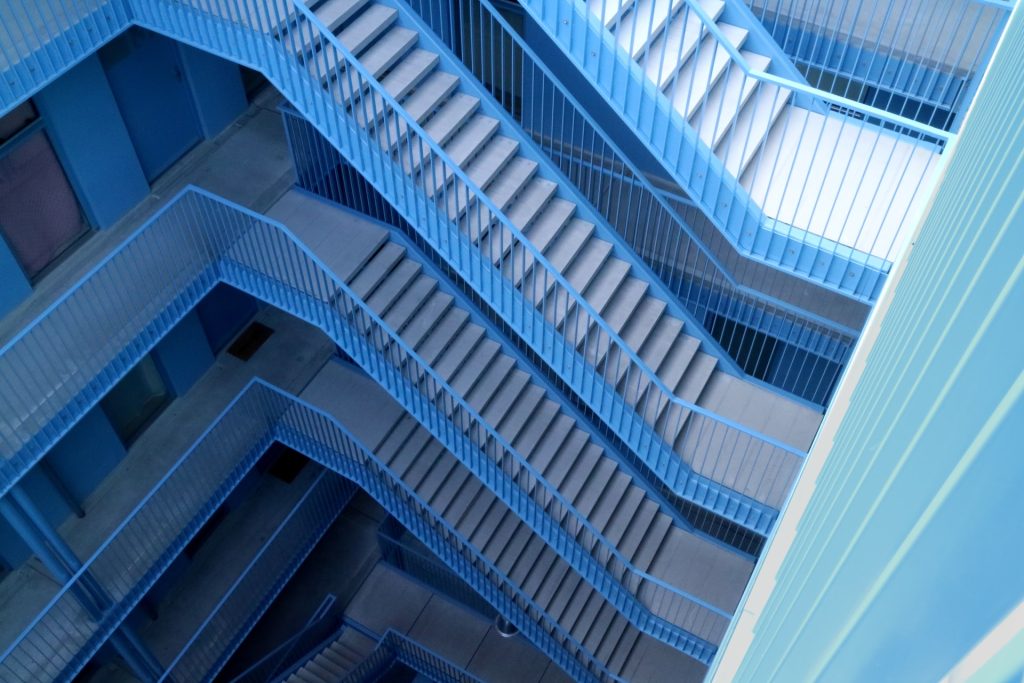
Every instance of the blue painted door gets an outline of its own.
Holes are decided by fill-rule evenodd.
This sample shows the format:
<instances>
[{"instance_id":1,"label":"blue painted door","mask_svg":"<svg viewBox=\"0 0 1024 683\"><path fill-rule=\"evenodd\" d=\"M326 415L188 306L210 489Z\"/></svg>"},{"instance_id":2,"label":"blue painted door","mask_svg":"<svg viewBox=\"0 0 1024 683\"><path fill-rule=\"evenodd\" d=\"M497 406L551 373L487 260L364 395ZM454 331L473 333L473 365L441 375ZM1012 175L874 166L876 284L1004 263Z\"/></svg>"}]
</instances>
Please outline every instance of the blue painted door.
<instances>
[{"instance_id":1,"label":"blue painted door","mask_svg":"<svg viewBox=\"0 0 1024 683\"><path fill-rule=\"evenodd\" d=\"M141 29L132 29L100 50L100 56L111 88L147 179L152 181L199 141L202 136L191 93L182 71L177 45L173 40Z\"/></svg>"}]
</instances>

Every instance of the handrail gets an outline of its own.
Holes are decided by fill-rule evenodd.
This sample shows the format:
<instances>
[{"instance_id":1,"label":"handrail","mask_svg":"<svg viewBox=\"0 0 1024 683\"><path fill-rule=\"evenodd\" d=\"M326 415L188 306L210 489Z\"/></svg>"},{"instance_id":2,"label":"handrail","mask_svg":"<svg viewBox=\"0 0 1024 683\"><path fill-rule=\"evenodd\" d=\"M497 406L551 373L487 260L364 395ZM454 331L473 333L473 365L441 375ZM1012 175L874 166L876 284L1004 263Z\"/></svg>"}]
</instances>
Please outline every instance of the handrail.
<instances>
[{"instance_id":1,"label":"handrail","mask_svg":"<svg viewBox=\"0 0 1024 683\"><path fill-rule=\"evenodd\" d=\"M484 576L497 578L506 589L515 593L524 603L524 612L538 615L560 638L574 643L577 650L598 670L604 679L616 681L622 680L609 672L601 662L527 595L444 518L439 515L403 480L389 471L365 444L335 418L302 398L292 395L256 377L250 384L300 409L283 412L282 424L278 425L275 436L287 445L356 482L405 526L407 530L434 552L443 557L442 548L449 549L453 543L472 554L475 562L483 567L477 571ZM380 490L381 482L412 501L416 508L430 514L429 523L436 528L427 533L422 527L425 514L404 514L405 508L396 508L395 501L385 499ZM329 443L310 435L313 420L324 423L340 436ZM536 622L528 617L520 626L534 627ZM477 582L473 587L480 592L482 586ZM362 474L375 475L372 479ZM455 570L455 563L448 563Z\"/></svg>"},{"instance_id":2,"label":"handrail","mask_svg":"<svg viewBox=\"0 0 1024 683\"><path fill-rule=\"evenodd\" d=\"M615 402L621 432L637 443L657 444L645 446L645 465L658 474L675 493L705 505L711 498L704 496L706 477L693 471L646 421L655 407L669 417L657 429L670 432L692 419L695 444L706 446L713 431L733 445L734 456L750 461L758 449L770 449L780 458L799 460L804 453L763 433L745 427L675 395L585 300L508 218L420 126L301 2L290 0L273 6L273 15L252 15L254 5L239 6L237 1L222 3L217 11L231 15L223 31L203 31L194 20L181 21L181 12L189 8L205 18L208 6L198 0L175 1L173 14L162 9L169 0L131 0L139 24L190 41L265 71L341 151L345 152L416 223L427 223L424 232L437 227L436 241L449 250L449 260L468 267L478 289L492 305L510 304L518 309L509 318L529 341L564 360L581 361L574 345L547 320L535 301L527 308L524 296L510 285L500 268L530 267L534 285L556 286L565 306L594 323L596 343L611 350L627 367L629 386L645 386L645 412L637 412L592 369L587 376L567 366L562 369L577 386L582 384ZM503 247L522 246L523 259L508 259L496 269L466 238L393 156L379 145L378 133L391 145L398 140L410 142L404 162L414 163L413 152L419 150L418 160L431 164L418 178L443 176L433 187L449 200L464 188L466 201L476 201L498 225ZM738 502L738 510L750 511L759 532L772 523L778 501L767 503L753 497L759 494L779 498L777 478L763 477L750 486L758 490L748 496L711 482L721 505L727 499ZM333 82L343 102L352 102L355 113L347 112L321 84ZM359 114L374 122L383 116L386 124L372 135L359 123ZM307 46L312 50L304 66L295 59ZM392 124L399 120L406 130L399 139ZM700 454L703 465L711 468L705 454Z\"/></svg>"},{"instance_id":3,"label":"handrail","mask_svg":"<svg viewBox=\"0 0 1024 683\"><path fill-rule=\"evenodd\" d=\"M687 6L700 20L705 30L713 35L717 43L728 52L732 61L740 67L746 75L754 79L808 95L846 109L854 110L895 125L946 141L953 139L955 135L945 130L938 128L822 90L754 68L749 63L722 32L715 22L697 0L682 0ZM582 0L572 0L575 6L589 22L605 34L611 35L605 26L600 23ZM624 53L617 45L616 49Z\"/></svg>"},{"instance_id":4,"label":"handrail","mask_svg":"<svg viewBox=\"0 0 1024 683\"><path fill-rule=\"evenodd\" d=\"M196 458L208 443L218 444L218 429L229 415L237 412L247 396L246 392L241 392L226 405L187 449L110 533L100 546L84 561L76 572L0 655L0 670L12 666L14 652L39 628L48 616L59 612L66 601L76 601L75 590L77 586L103 572L96 569L120 538L129 538L131 531L150 509L155 509L155 500L171 487L173 480L190 466L202 460L206 461L203 466L209 470L212 463L210 458ZM239 454L235 461L226 464L223 473L224 479L213 484L214 491L203 498L202 504L165 549L155 556L146 572L146 580L133 582L121 587L122 596L110 595L116 602L105 612L103 622L95 625L100 638L93 634L80 652L67 653L80 660L79 665L85 664L82 652L87 657L98 648L156 579L153 569L168 561L167 555L175 553L182 548L214 510L210 503L222 500L254 463L269 443L255 439L253 445ZM161 515L161 523L166 527L170 522L170 516ZM194 481L187 490L196 493ZM180 496L175 505L181 506ZM61 669L71 663L65 661ZM166 496L174 496L173 491Z\"/></svg>"},{"instance_id":5,"label":"handrail","mask_svg":"<svg viewBox=\"0 0 1024 683\"><path fill-rule=\"evenodd\" d=\"M341 683L371 683L378 681L388 666L398 661L413 668L420 673L442 683L483 683L482 680L433 651L390 627L379 640L376 648L363 662L341 679Z\"/></svg>"},{"instance_id":6,"label":"handrail","mask_svg":"<svg viewBox=\"0 0 1024 683\"><path fill-rule=\"evenodd\" d=\"M602 330L631 361L644 372L646 378L664 394L671 403L745 433L774 447L802 458L806 453L765 434L758 432L696 404L682 399L675 395L624 340L607 323L603 318L550 262L508 217L443 149L363 66L323 24L301 0L289 0L321 31L321 35L345 56L348 68L354 69L392 109L403 114L405 123L456 176L477 198L493 216L497 218L530 253L532 258L546 269L552 278L572 297L577 305L601 326Z\"/></svg>"},{"instance_id":7,"label":"handrail","mask_svg":"<svg viewBox=\"0 0 1024 683\"><path fill-rule=\"evenodd\" d=\"M500 27L500 38L505 42L509 42L524 55L524 65L543 74L545 80L556 88L559 94L597 135L609 155L607 160L614 164L620 164L629 174L622 173L621 181L638 186L668 215L678 229L687 236L702 258L706 259L728 286L736 290L735 294L759 301L761 305L779 309L771 314L791 315L805 322L796 323L831 328L836 333L856 337L859 332L839 325L807 311L792 303L767 295L737 281L734 275L709 248L677 210L664 199L665 191L656 189L647 176L593 117L587 112L574 95L536 54L532 48L493 6L489 0L478 0L479 6L486 10L486 19ZM530 128L521 113L514 116L518 124L533 138L557 166L564 162L562 150L566 148L563 140L553 141L545 141L546 135ZM443 32L454 33L453 27L440 26L432 12L427 16L427 7L434 7L428 0L399 0L407 5L431 27L438 39L448 44ZM509 84L491 82L484 87L507 89ZM583 150L573 159L573 163L587 163L581 156L587 153ZM510 58L504 50L502 58L511 60L513 73L516 66L514 53ZM639 246L626 240L638 257L645 258L639 251ZM618 229L614 219L604 214L612 229ZM686 301L680 293L672 291L676 298L680 299L686 309ZM580 190L593 203L593 196L580 186ZM620 197L619 202L633 203L633 196L624 199ZM467 62L463 53L463 62L472 72L473 64ZM470 50L475 52L478 46L476 42L470 42ZM612 170L602 167L598 171L610 175ZM468 20L473 21L473 9L470 5ZM594 209L601 214L601 207L594 205ZM718 348L721 354L727 353L724 349ZM666 284L662 284L667 290L672 288ZM520 65L520 72L526 67ZM503 80L503 74L496 77ZM697 324L704 324L698 319Z\"/></svg>"},{"instance_id":8,"label":"handrail","mask_svg":"<svg viewBox=\"0 0 1024 683\"><path fill-rule=\"evenodd\" d=\"M404 481L389 472L363 443L334 418L315 406L255 376L246 385L212 421L173 468L176 472L181 463L203 448L212 434L223 429L234 435L234 441L218 445L218 450L227 452L233 469L247 470L256 461L248 442L238 443L239 431L230 429L235 419L259 424L259 430L249 435L263 446L256 450L259 456L271 442L279 440L300 451L323 466L357 482L391 512L400 518L410 531L435 552L439 552L438 543L457 543L475 556L474 562L482 566L486 576L500 579L505 589L514 592L532 614L546 614L444 519L437 516ZM91 640L91 645L77 651L62 650L64 654L80 668L125 617L136 602L167 566L165 562L157 571L147 570L147 584L136 587L107 613L108 622ZM39 621L59 600L58 594L0 657L0 671L6 671L4 679L35 683L40 677L23 665L23 670L15 666L12 655L19 645L35 628ZM381 487L396 489L414 502L419 510L432 516L430 524L440 529L427 538L422 527L423 516L402 515L402 509L395 509L396 502L381 495ZM580 643L575 648L608 680L617 680ZM127 516L107 540L106 545L120 536L120 530L131 524L146 506L140 505ZM92 571L98 550L72 578L64 590ZM549 618L544 618L546 625L564 641L575 642L571 635ZM63 672L73 676L69 663L53 662L54 652L45 656ZM162 554L172 554L185 545L184 541L174 544ZM165 486L166 476L152 490L146 500ZM203 506L211 514L218 501L214 498ZM319 424L327 425L335 436L316 429ZM193 643L201 630L197 630L189 641ZM196 531L202 523L195 523L190 526ZM538 622L529 620L530 627Z\"/></svg>"},{"instance_id":9,"label":"handrail","mask_svg":"<svg viewBox=\"0 0 1024 683\"><path fill-rule=\"evenodd\" d=\"M229 657L255 624L295 570L352 497L356 487L326 468L319 473L298 501L294 503L285 517L278 522L269 536L264 539L258 551L242 569L232 584L223 591L220 598L167 666L158 681L196 680L198 675L208 679L219 672ZM286 576L274 576L270 594L254 596L247 591L238 593L240 587L250 580L278 541L299 545L298 555L288 555ZM239 595L247 604L256 597L260 599L239 629L227 636L226 648L212 653L206 652L203 646L217 642L218 636L225 637L223 632L206 633L208 629L219 619L226 606ZM196 670L197 662L185 660L190 656L199 657L213 654L214 660ZM302 532L309 533L312 525L312 537L298 537ZM194 648L201 641L200 648Z\"/></svg>"},{"instance_id":10,"label":"handrail","mask_svg":"<svg viewBox=\"0 0 1024 683\"><path fill-rule=\"evenodd\" d=\"M328 613L336 600L335 594L327 594L323 600L299 631L286 639L240 673L231 679L230 683L268 683L283 667L291 664L289 657L300 642L306 643L311 633L316 639L301 649L297 655L301 658L310 654L310 648L321 643L329 636L321 630L325 624L329 626L331 634L338 630L339 618Z\"/></svg>"},{"instance_id":11,"label":"handrail","mask_svg":"<svg viewBox=\"0 0 1024 683\"><path fill-rule=\"evenodd\" d=\"M406 391L397 398L500 497L508 503L570 563L579 568L595 588L613 593L608 599L639 622L636 626L668 638L688 640L693 637L655 612L637 596L637 588L644 583L678 607L694 607L727 623L731 615L637 568L551 485L495 430L342 281L286 227L191 185L183 190L132 239L121 244L117 251L130 263L140 236L154 233L153 241L172 235L193 245L205 262L199 272L215 268L217 280L227 282L322 327L391 392ZM388 360L381 360L379 349L385 347L399 351L407 362L397 364L430 380L409 388L407 379L396 379ZM445 409L451 409L451 418L438 413L433 395L445 396ZM494 463L490 443L511 456ZM259 286L270 277L281 293ZM179 212L187 212L180 223L166 217ZM286 294L285 287L303 295L301 301ZM524 499L522 490L530 491L534 483L541 485ZM259 242L265 231L275 243ZM178 285L187 289L195 284L190 280ZM248 236L257 241L250 248L245 241ZM410 404L409 391L418 402ZM126 265L132 270L145 264Z\"/></svg>"}]
</instances>

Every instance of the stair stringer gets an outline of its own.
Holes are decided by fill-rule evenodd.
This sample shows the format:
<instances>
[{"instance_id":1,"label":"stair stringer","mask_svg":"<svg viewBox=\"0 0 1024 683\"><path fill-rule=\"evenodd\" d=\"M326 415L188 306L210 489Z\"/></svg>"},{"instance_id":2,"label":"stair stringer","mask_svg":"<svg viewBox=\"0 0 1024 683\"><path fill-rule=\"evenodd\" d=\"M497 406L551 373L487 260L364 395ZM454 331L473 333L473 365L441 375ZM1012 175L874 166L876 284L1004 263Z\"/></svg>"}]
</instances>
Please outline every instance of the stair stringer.
<instances>
[{"instance_id":1,"label":"stair stringer","mask_svg":"<svg viewBox=\"0 0 1024 683\"><path fill-rule=\"evenodd\" d=\"M158 13L136 11L136 20L144 27L261 71L332 145L412 224L429 243L451 263L470 263L472 268L459 270L484 299L501 301L506 305L495 310L511 325L515 326L526 344L550 363L588 405L601 414L606 422L617 425L616 433L639 456L656 450L673 458L658 474L672 493L756 533L765 534L777 516L777 510L695 473L682 459L615 390L588 370L588 362L566 339L557 345L543 313L526 300L518 290L509 286L497 268L479 269L478 248L458 229L432 200L424 196L403 169L370 140L365 131L336 107L333 98L274 38L175 3L175 12L188 21L168 21ZM276 56L276 66L285 72L280 75L265 68L263 63L248 56L262 52ZM216 28L198 39L188 30L195 24ZM695 405L688 407L693 413L721 421L707 410ZM484 194L465 177L461 180L482 198ZM576 294L586 311L588 305ZM496 206L491 213L502 216ZM726 422L732 429L743 427ZM593 319L601 317L591 310ZM395 102L392 108L402 110Z\"/></svg>"},{"instance_id":2,"label":"stair stringer","mask_svg":"<svg viewBox=\"0 0 1024 683\"><path fill-rule=\"evenodd\" d=\"M625 241L621 236L593 206L574 183L552 161L510 115L479 82L477 78L409 7L403 0L374 0L379 4L391 6L399 11L398 23L419 32L419 41L426 44L430 51L439 54L443 70L457 74L461 80L458 91L467 92L480 99L482 111L500 122L500 134L519 140L519 154L538 164L537 176L553 181L557 186L555 196L576 204L576 215L595 225L599 239L611 244L615 257L630 264L632 273L638 275L648 283L654 296L667 304L672 316L684 321L688 334L700 340L702 352L715 356L722 371L735 376L745 376L738 364L710 334L691 312L682 306L665 284Z\"/></svg>"},{"instance_id":3,"label":"stair stringer","mask_svg":"<svg viewBox=\"0 0 1024 683\"><path fill-rule=\"evenodd\" d=\"M636 131L636 137L663 166L668 174L689 196L739 253L766 266L802 277L860 302L871 303L880 293L891 263L811 235L801 240L802 230L774 230L774 221L767 217L740 183L644 73L640 65L631 58L581 0L522 0L521 6L576 67L624 123ZM802 94L796 99L810 109L818 107Z\"/></svg>"}]
</instances>

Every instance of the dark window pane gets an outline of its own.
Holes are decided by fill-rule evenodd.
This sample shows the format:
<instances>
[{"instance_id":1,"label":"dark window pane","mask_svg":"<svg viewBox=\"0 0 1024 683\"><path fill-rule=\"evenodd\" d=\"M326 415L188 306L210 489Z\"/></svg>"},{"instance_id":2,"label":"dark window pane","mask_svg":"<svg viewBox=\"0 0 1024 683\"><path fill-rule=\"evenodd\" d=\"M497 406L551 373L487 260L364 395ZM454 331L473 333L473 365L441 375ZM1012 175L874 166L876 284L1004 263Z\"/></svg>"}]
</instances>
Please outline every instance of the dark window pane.
<instances>
[{"instance_id":1,"label":"dark window pane","mask_svg":"<svg viewBox=\"0 0 1024 683\"><path fill-rule=\"evenodd\" d=\"M86 229L76 197L44 132L39 131L23 141L12 143L13 148L0 158L0 230L29 277L34 277L49 264Z\"/></svg>"},{"instance_id":2,"label":"dark window pane","mask_svg":"<svg viewBox=\"0 0 1024 683\"><path fill-rule=\"evenodd\" d=\"M101 405L119 437L125 445L130 444L169 401L170 395L152 358L148 355L120 381L102 400Z\"/></svg>"}]
</instances>

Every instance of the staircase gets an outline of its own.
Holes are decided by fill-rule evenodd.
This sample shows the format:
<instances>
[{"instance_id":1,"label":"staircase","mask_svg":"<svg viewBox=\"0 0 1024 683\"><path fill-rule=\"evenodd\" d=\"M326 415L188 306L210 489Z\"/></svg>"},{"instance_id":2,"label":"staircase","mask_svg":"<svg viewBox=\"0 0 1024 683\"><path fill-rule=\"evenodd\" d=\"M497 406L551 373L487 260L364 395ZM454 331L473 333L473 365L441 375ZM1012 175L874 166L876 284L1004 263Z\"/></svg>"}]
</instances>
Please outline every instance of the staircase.
<instances>
[{"instance_id":1,"label":"staircase","mask_svg":"<svg viewBox=\"0 0 1024 683\"><path fill-rule=\"evenodd\" d=\"M349 680L347 677L377 648L377 641L356 628L345 626L336 637L283 679L285 683L336 683Z\"/></svg>"},{"instance_id":2,"label":"staircase","mask_svg":"<svg viewBox=\"0 0 1024 683\"><path fill-rule=\"evenodd\" d=\"M652 468L671 493L727 516L731 521L762 534L767 530L782 500L820 421L819 413L720 371L717 360L694 334L704 333L672 313L665 299L596 226L597 218L571 199L560 196L556 175L540 160L521 154L516 134L487 113L466 82L442 68L440 57L417 46L414 34L399 22L399 11L367 0L325 0L311 3L315 14L381 83L481 191L463 194L457 177L447 184L447 170L414 153L423 143L407 135L397 117L377 117L369 127L408 172L431 178L445 175L445 182L431 185L433 196L471 244L548 323L626 406L647 423L660 445L662 462ZM532 250L490 215L488 204L499 209L530 243ZM650 434L644 446L633 424L620 424L618 433L634 432L632 443L640 453L652 450ZM734 447L731 456L707 453L724 442ZM682 483L678 468L692 468L698 477ZM717 421L717 407L738 430ZM520 317L514 309L502 311L510 318ZM740 494L718 490L716 482ZM603 414L614 413L609 403Z\"/></svg>"},{"instance_id":3,"label":"staircase","mask_svg":"<svg viewBox=\"0 0 1024 683\"><path fill-rule=\"evenodd\" d=\"M688 584L677 583L686 574L662 561L683 547L693 561L708 566L743 566L746 561L684 530L649 492L590 434L590 430L506 350L406 249L388 238L388 232L293 191L276 204L269 215L284 222L426 363L521 455L544 483L532 495L547 509L553 504L542 489L557 490L583 525L567 518L562 521L575 537L596 535L615 555L596 549L603 563L626 563L633 577L649 577L640 584L629 578L627 584L656 615L684 629L711 629L697 634L699 639L721 638L729 615L691 595ZM521 554L534 531L451 456L420 421L406 413L383 433L363 436L365 442L389 468L441 514L458 513L448 520L472 543L493 556L498 566L510 571L516 562L524 573L511 576L521 586L532 574L544 539L537 537L532 555ZM334 387L355 385L354 378L331 378L325 370L305 393L323 405L331 395L335 404L348 401ZM346 393L361 405L369 388ZM346 425L371 421L367 414L345 418Z\"/></svg>"},{"instance_id":4,"label":"staircase","mask_svg":"<svg viewBox=\"0 0 1024 683\"><path fill-rule=\"evenodd\" d=\"M511 509L503 503L421 427L383 394L373 381L341 363L328 364L301 395L349 429L400 480L486 558L576 642L614 675L631 680L647 649L660 647L653 637L641 631L563 559ZM707 596L731 594L738 601L743 579L727 588L728 576L745 575L753 567L710 543L691 537L648 503L627 500L614 507L618 517L617 546L642 567L666 568L683 548L693 563L684 573L694 589ZM685 679L709 663L728 626L728 616L702 607L696 601L687 609L675 609L673 622L693 631L691 639L672 650L676 668L663 671L664 681ZM586 487L602 480L597 468L586 464L573 475ZM656 590L652 579L650 601L657 607ZM347 392L336 391L338 386L347 386ZM698 565L710 571L695 570Z\"/></svg>"},{"instance_id":5,"label":"staircase","mask_svg":"<svg viewBox=\"0 0 1024 683\"><path fill-rule=\"evenodd\" d=\"M808 87L774 43L752 32L757 19L733 0L587 0L584 12L595 24L587 24L571 0L525 0L523 6L580 67L686 192L711 216L739 250L870 302L876 297L889 266L923 206L947 133ZM592 58L604 51L623 61L610 68ZM674 123L644 108L656 106L679 116ZM631 91L620 90L610 80L625 73ZM569 34L584 28L593 34L582 40Z\"/></svg>"},{"instance_id":6,"label":"staircase","mask_svg":"<svg viewBox=\"0 0 1024 683\"><path fill-rule=\"evenodd\" d=\"M478 678L470 674L413 640L393 630L389 630L381 637L371 637L370 632L358 624L345 624L336 637L283 679L283 683L374 683L384 680L389 670L396 664L406 666L417 674L417 678L394 678L396 680L433 681L440 683L482 683Z\"/></svg>"}]
</instances>

